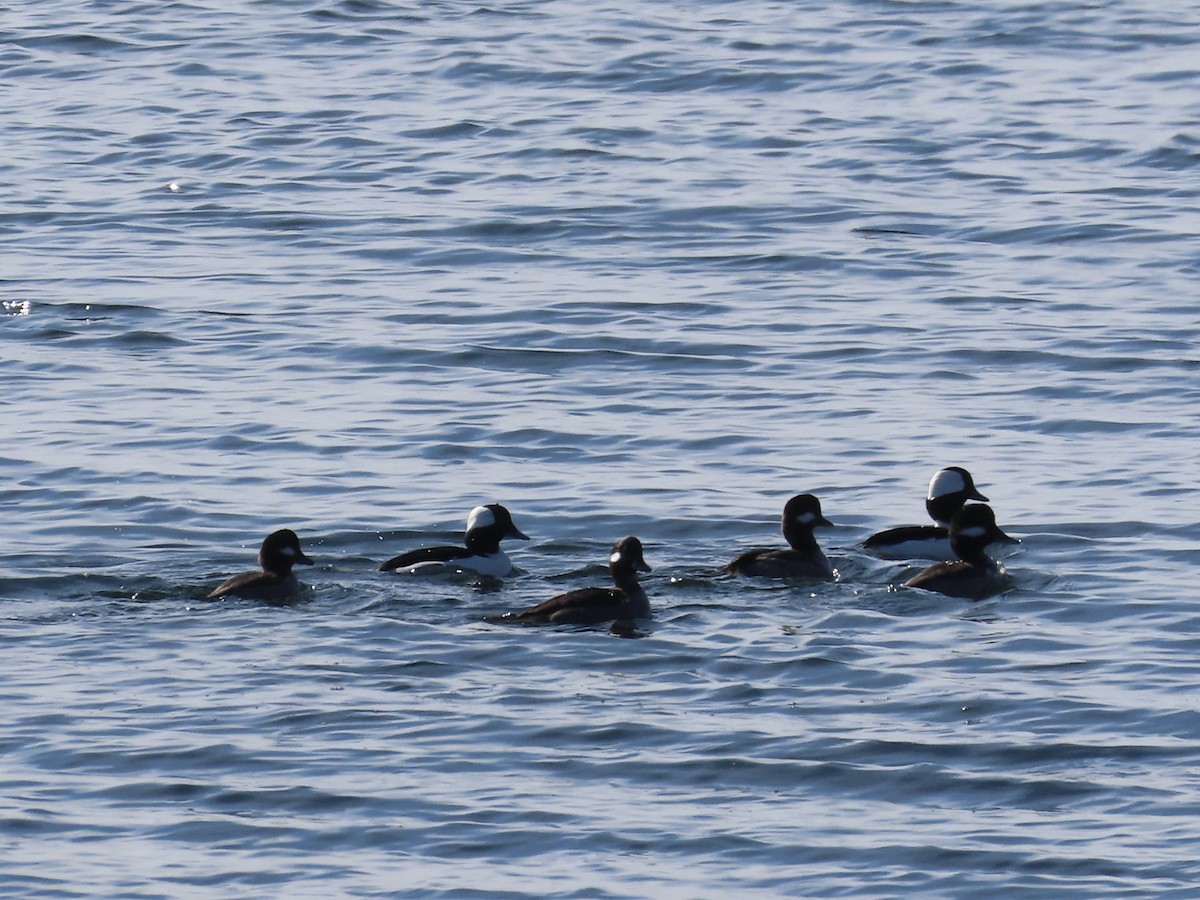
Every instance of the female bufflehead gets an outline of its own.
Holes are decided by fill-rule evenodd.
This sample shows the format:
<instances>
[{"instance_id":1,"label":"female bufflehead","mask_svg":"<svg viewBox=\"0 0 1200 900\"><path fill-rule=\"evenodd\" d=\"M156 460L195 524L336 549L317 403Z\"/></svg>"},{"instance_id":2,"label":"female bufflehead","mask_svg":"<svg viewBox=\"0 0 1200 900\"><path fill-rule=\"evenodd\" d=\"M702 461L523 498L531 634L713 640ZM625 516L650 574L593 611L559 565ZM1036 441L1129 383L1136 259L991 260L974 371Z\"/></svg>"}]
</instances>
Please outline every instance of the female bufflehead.
<instances>
[{"instance_id":1,"label":"female bufflehead","mask_svg":"<svg viewBox=\"0 0 1200 900\"><path fill-rule=\"evenodd\" d=\"M819 499L809 493L792 497L786 504L781 519L781 530L791 549L755 549L739 555L726 566L724 571L734 574L780 578L788 577L831 580L835 577L834 570L812 534L815 527L833 525L822 515Z\"/></svg>"},{"instance_id":2,"label":"female bufflehead","mask_svg":"<svg viewBox=\"0 0 1200 900\"><path fill-rule=\"evenodd\" d=\"M292 572L294 564L312 565L313 561L302 552L297 535L291 529L282 529L274 532L264 539L257 558L263 571L241 573L230 578L206 596L209 600L230 596L279 603L283 603L294 599L305 590Z\"/></svg>"},{"instance_id":3,"label":"female bufflehead","mask_svg":"<svg viewBox=\"0 0 1200 900\"><path fill-rule=\"evenodd\" d=\"M638 538L629 535L616 543L610 557L610 569L616 589L598 588L585 588L561 594L525 610L491 618L492 622L532 624L599 624L611 621L623 621L650 617L651 611L648 598L638 579L637 572L651 572L650 568L644 559L642 545Z\"/></svg>"},{"instance_id":4,"label":"female bufflehead","mask_svg":"<svg viewBox=\"0 0 1200 900\"><path fill-rule=\"evenodd\" d=\"M930 481L925 504L930 517L936 522L937 526L903 526L883 531L869 537L861 546L879 556L892 559L948 559L953 552L949 542L948 525L955 515L969 499L988 503L988 499L978 491L969 472L961 467L953 466L938 470Z\"/></svg>"},{"instance_id":5,"label":"female bufflehead","mask_svg":"<svg viewBox=\"0 0 1200 900\"><path fill-rule=\"evenodd\" d=\"M970 599L983 599L1008 588L1009 580L1002 564L986 555L986 549L989 544L997 542L1020 543L998 528L992 509L984 504L971 504L963 507L952 519L949 530L951 546L959 560L939 563L927 568L906 582L906 586L920 588L956 597Z\"/></svg>"},{"instance_id":6,"label":"female bufflehead","mask_svg":"<svg viewBox=\"0 0 1200 900\"><path fill-rule=\"evenodd\" d=\"M465 537L465 547L441 546L418 549L390 559L379 567L379 571L422 568L433 565L444 565L466 569L499 578L508 575L512 569L511 561L500 548L501 539L508 537L529 540L515 525L508 510L498 503L475 507L468 516Z\"/></svg>"}]
</instances>

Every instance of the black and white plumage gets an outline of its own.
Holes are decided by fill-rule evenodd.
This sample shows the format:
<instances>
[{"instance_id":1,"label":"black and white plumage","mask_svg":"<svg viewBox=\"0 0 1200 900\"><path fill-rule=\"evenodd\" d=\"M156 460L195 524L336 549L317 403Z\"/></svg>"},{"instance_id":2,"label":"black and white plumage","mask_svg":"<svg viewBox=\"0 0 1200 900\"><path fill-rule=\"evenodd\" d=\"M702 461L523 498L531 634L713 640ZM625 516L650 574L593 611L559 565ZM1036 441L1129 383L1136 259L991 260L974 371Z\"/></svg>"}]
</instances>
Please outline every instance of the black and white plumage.
<instances>
[{"instance_id":1,"label":"black and white plumage","mask_svg":"<svg viewBox=\"0 0 1200 900\"><path fill-rule=\"evenodd\" d=\"M817 527L829 527L833 524L823 516L818 498L811 494L801 494L791 498L785 505L781 521L781 529L784 537L789 545L789 549L755 549L741 554L726 565L725 571L732 574L778 578L800 578L830 580L835 577L835 572L816 540L812 530Z\"/></svg>"},{"instance_id":2,"label":"black and white plumage","mask_svg":"<svg viewBox=\"0 0 1200 900\"><path fill-rule=\"evenodd\" d=\"M925 505L928 513L936 524L897 527L874 534L863 543L863 548L885 559L948 559L952 554L949 539L948 526L955 514L970 500L987 502L988 498L977 489L969 472L962 467L952 466L938 470L930 480Z\"/></svg>"},{"instance_id":3,"label":"black and white plumage","mask_svg":"<svg viewBox=\"0 0 1200 900\"><path fill-rule=\"evenodd\" d=\"M952 519L949 527L950 541L957 560L941 562L927 568L907 581L905 585L960 598L980 600L1006 590L1011 583L1004 566L987 555L987 547L993 543L1020 543L1000 529L996 523L993 510L985 504L970 504L963 507Z\"/></svg>"},{"instance_id":4,"label":"black and white plumage","mask_svg":"<svg viewBox=\"0 0 1200 900\"><path fill-rule=\"evenodd\" d=\"M298 597L306 590L291 571L295 564L312 565L314 561L303 553L297 535L291 529L282 529L274 532L265 538L258 554L261 571L247 572L231 577L207 595L207 599L218 599L226 597L236 597L276 603L285 603Z\"/></svg>"},{"instance_id":5,"label":"black and white plumage","mask_svg":"<svg viewBox=\"0 0 1200 900\"><path fill-rule=\"evenodd\" d=\"M499 546L503 538L530 539L516 527L508 510L498 503L475 507L468 516L464 542L465 546L439 546L423 548L407 552L391 559L379 566L380 571L408 570L415 571L433 566L446 566L468 570L499 578L508 575L512 569L512 562Z\"/></svg>"},{"instance_id":6,"label":"black and white plumage","mask_svg":"<svg viewBox=\"0 0 1200 900\"><path fill-rule=\"evenodd\" d=\"M614 621L626 621L651 617L651 610L649 600L638 579L638 572L650 572L651 568L644 560L642 544L637 537L628 536L615 543L609 565L615 588L583 588L558 595L525 610L491 618L493 622L524 624L570 624L591 625Z\"/></svg>"}]
</instances>

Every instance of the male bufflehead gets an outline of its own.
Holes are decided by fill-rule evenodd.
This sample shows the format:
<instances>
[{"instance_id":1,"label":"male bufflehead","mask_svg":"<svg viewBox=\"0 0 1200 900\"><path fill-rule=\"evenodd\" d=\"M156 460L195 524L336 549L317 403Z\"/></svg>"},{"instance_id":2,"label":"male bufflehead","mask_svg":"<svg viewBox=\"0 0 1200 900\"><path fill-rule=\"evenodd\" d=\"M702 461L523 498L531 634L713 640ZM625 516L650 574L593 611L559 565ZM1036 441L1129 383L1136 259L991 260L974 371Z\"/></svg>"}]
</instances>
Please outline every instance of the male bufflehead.
<instances>
[{"instance_id":1,"label":"male bufflehead","mask_svg":"<svg viewBox=\"0 0 1200 900\"><path fill-rule=\"evenodd\" d=\"M437 546L410 551L393 558L379 566L379 571L422 568L433 565L443 565L467 569L498 578L508 575L512 569L511 561L500 548L501 539L508 537L529 540L515 525L508 510L498 503L475 507L468 516L465 537L465 547Z\"/></svg>"},{"instance_id":2,"label":"male bufflehead","mask_svg":"<svg viewBox=\"0 0 1200 900\"><path fill-rule=\"evenodd\" d=\"M938 563L927 568L907 581L906 585L965 599L983 599L1006 589L1010 582L1003 564L987 556L986 549L990 543L1020 543L998 528L992 509L984 504L970 504L963 507L952 519L949 529L951 546L959 560Z\"/></svg>"},{"instance_id":3,"label":"male bufflehead","mask_svg":"<svg viewBox=\"0 0 1200 900\"><path fill-rule=\"evenodd\" d=\"M285 603L298 597L305 589L292 572L294 564L312 565L313 561L302 552L297 535L291 529L283 529L274 532L265 538L258 554L258 561L263 570L243 573L230 578L206 596L209 600L230 596L279 603Z\"/></svg>"},{"instance_id":4,"label":"male bufflehead","mask_svg":"<svg viewBox=\"0 0 1200 900\"><path fill-rule=\"evenodd\" d=\"M726 565L724 571L733 574L779 578L801 578L830 580L835 577L835 572L813 536L813 528L833 524L822 515L819 499L810 493L793 496L786 504L782 515L781 530L791 549L756 549L741 554Z\"/></svg>"},{"instance_id":5,"label":"male bufflehead","mask_svg":"<svg viewBox=\"0 0 1200 900\"><path fill-rule=\"evenodd\" d=\"M938 524L934 526L903 526L882 531L869 537L861 546L879 556L892 559L925 559L940 560L949 558L953 552L949 542L948 526L954 516L969 499L988 503L988 498L978 491L969 472L961 467L953 466L938 470L931 479L925 503L929 515Z\"/></svg>"},{"instance_id":6,"label":"male bufflehead","mask_svg":"<svg viewBox=\"0 0 1200 900\"><path fill-rule=\"evenodd\" d=\"M648 598L638 579L637 572L651 572L650 568L644 559L642 545L638 538L629 535L616 543L610 557L610 568L615 588L584 588L561 594L525 610L489 618L491 622L530 624L599 624L611 621L626 621L651 616L651 610Z\"/></svg>"}]
</instances>

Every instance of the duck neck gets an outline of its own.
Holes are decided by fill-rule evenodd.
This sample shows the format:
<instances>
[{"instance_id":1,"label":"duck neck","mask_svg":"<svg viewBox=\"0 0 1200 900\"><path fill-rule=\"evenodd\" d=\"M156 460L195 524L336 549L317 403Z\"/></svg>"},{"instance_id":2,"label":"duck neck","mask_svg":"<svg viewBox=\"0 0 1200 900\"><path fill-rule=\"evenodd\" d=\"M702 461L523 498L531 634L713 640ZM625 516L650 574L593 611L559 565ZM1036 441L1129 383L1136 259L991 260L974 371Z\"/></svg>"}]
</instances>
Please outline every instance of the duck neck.
<instances>
[{"instance_id":1,"label":"duck neck","mask_svg":"<svg viewBox=\"0 0 1200 900\"><path fill-rule=\"evenodd\" d=\"M623 596L623 604L625 608L625 615L633 617L648 617L650 613L649 599L639 581L636 571L623 568L614 568L612 572L614 584Z\"/></svg>"},{"instance_id":2,"label":"duck neck","mask_svg":"<svg viewBox=\"0 0 1200 900\"><path fill-rule=\"evenodd\" d=\"M491 555L499 552L500 539L491 529L477 529L466 533L465 542L467 548L472 554Z\"/></svg>"},{"instance_id":3,"label":"duck neck","mask_svg":"<svg viewBox=\"0 0 1200 900\"><path fill-rule=\"evenodd\" d=\"M941 527L948 527L950 521L963 505L963 500L958 493L926 499L926 505L927 511L931 518Z\"/></svg>"},{"instance_id":4,"label":"duck neck","mask_svg":"<svg viewBox=\"0 0 1200 900\"><path fill-rule=\"evenodd\" d=\"M612 579L616 587L625 593L631 595L639 593L644 593L641 587L636 571L624 566L614 566L611 570Z\"/></svg>"},{"instance_id":5,"label":"duck neck","mask_svg":"<svg viewBox=\"0 0 1200 900\"><path fill-rule=\"evenodd\" d=\"M819 545L811 528L796 528L784 532L784 536L791 548L803 554L821 553Z\"/></svg>"},{"instance_id":6,"label":"duck neck","mask_svg":"<svg viewBox=\"0 0 1200 900\"><path fill-rule=\"evenodd\" d=\"M952 548L961 560L978 568L993 568L998 564L986 554L986 545L971 544L963 546L961 542L957 543L952 542Z\"/></svg>"}]
</instances>

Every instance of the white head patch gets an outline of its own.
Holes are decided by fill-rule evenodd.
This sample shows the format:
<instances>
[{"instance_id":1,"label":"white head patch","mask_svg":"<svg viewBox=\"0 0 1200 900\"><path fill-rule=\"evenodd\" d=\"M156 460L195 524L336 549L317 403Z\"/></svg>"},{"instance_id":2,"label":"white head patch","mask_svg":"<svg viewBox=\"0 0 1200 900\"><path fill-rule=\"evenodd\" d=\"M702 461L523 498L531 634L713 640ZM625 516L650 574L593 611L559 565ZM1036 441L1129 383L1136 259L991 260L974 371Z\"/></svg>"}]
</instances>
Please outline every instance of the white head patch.
<instances>
[{"instance_id":1,"label":"white head patch","mask_svg":"<svg viewBox=\"0 0 1200 900\"><path fill-rule=\"evenodd\" d=\"M794 521L799 524L805 525L815 521L815 515L811 511L807 511L795 517Z\"/></svg>"},{"instance_id":2,"label":"white head patch","mask_svg":"<svg viewBox=\"0 0 1200 900\"><path fill-rule=\"evenodd\" d=\"M964 536L974 538L981 538L987 535L987 529L981 526L971 526L963 529L960 529L958 533Z\"/></svg>"},{"instance_id":3,"label":"white head patch","mask_svg":"<svg viewBox=\"0 0 1200 900\"><path fill-rule=\"evenodd\" d=\"M610 557L610 565L615 565L620 562L621 558L622 558L620 552L613 552Z\"/></svg>"},{"instance_id":4,"label":"white head patch","mask_svg":"<svg viewBox=\"0 0 1200 900\"><path fill-rule=\"evenodd\" d=\"M928 499L933 499L953 493L964 490L966 485L962 476L959 472L946 469L937 471L931 480L928 489Z\"/></svg>"},{"instance_id":5,"label":"white head patch","mask_svg":"<svg viewBox=\"0 0 1200 900\"><path fill-rule=\"evenodd\" d=\"M485 506L480 506L473 509L470 513L467 522L467 531L482 527L489 527L495 524L495 517L492 511Z\"/></svg>"},{"instance_id":6,"label":"white head patch","mask_svg":"<svg viewBox=\"0 0 1200 900\"><path fill-rule=\"evenodd\" d=\"M293 547L289 546L284 546L279 548L278 552L282 555L288 557L295 557L295 551Z\"/></svg>"}]
</instances>

